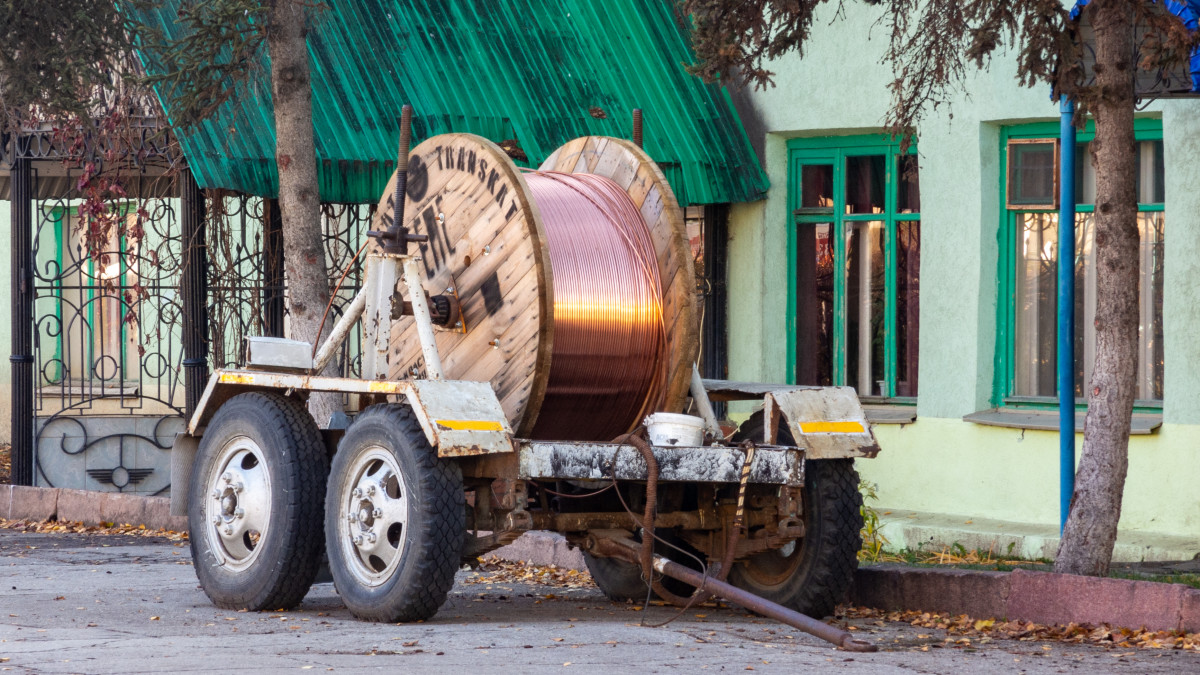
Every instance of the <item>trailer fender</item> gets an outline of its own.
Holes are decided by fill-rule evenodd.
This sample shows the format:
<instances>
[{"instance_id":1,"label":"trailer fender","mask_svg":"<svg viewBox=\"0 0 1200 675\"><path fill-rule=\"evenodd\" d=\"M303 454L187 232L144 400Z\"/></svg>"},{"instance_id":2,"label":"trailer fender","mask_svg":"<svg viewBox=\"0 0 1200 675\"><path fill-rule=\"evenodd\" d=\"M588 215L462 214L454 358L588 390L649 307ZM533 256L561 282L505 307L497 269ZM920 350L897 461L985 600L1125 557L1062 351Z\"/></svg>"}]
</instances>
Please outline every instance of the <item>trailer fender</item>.
<instances>
[{"instance_id":1,"label":"trailer fender","mask_svg":"<svg viewBox=\"0 0 1200 675\"><path fill-rule=\"evenodd\" d=\"M764 411L767 421L765 443L773 445L781 422L787 426L798 447L804 449L806 459L816 460L841 458L874 457L880 450L854 389L850 387L821 387L767 392L764 397Z\"/></svg>"}]
</instances>

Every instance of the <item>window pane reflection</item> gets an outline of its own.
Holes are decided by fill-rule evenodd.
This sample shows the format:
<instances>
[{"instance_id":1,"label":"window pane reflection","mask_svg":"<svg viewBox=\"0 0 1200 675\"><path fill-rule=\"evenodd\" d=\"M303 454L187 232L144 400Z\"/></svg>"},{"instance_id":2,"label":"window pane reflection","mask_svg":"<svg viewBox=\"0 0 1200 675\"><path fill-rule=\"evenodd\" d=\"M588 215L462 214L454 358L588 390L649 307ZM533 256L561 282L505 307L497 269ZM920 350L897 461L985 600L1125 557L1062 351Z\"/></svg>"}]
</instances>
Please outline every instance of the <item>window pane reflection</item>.
<instances>
[{"instance_id":1,"label":"window pane reflection","mask_svg":"<svg viewBox=\"0 0 1200 675\"><path fill-rule=\"evenodd\" d=\"M808 209L831 209L833 204L832 192L833 184L833 165L810 164L801 166L801 208Z\"/></svg>"},{"instance_id":2,"label":"window pane reflection","mask_svg":"<svg viewBox=\"0 0 1200 675\"><path fill-rule=\"evenodd\" d=\"M846 157L846 213L856 214L863 213L882 213L884 208L885 162L885 155L867 155Z\"/></svg>"},{"instance_id":3,"label":"window pane reflection","mask_svg":"<svg viewBox=\"0 0 1200 675\"><path fill-rule=\"evenodd\" d=\"M896 396L917 396L919 327L920 224L917 220L897 222L897 308L896 312L897 342Z\"/></svg>"},{"instance_id":4,"label":"window pane reflection","mask_svg":"<svg viewBox=\"0 0 1200 675\"><path fill-rule=\"evenodd\" d=\"M832 385L833 304L834 298L834 254L831 236L832 225L828 223L798 225L797 247L796 384L827 386Z\"/></svg>"},{"instance_id":5,"label":"window pane reflection","mask_svg":"<svg viewBox=\"0 0 1200 675\"><path fill-rule=\"evenodd\" d=\"M1015 395L1056 397L1057 227L1057 214L1022 213L1017 217L1017 281L1016 286ZM1140 247L1138 382L1136 397L1140 400L1161 400L1163 395L1163 324L1162 317L1164 234L1164 214L1160 212L1138 213ZM1092 213L1079 213L1076 218L1075 269L1075 344L1074 393L1077 398L1084 398L1094 362L1096 341L1095 326L1097 279L1094 242L1094 218Z\"/></svg>"},{"instance_id":6,"label":"window pane reflection","mask_svg":"<svg viewBox=\"0 0 1200 675\"><path fill-rule=\"evenodd\" d=\"M897 157L897 166L898 190L896 195L897 203L896 208L898 213L920 213L920 206L918 156L913 154Z\"/></svg>"},{"instance_id":7,"label":"window pane reflection","mask_svg":"<svg viewBox=\"0 0 1200 675\"><path fill-rule=\"evenodd\" d=\"M884 224L878 221L846 223L846 317L847 382L856 388L859 396L882 396L887 394L884 384L884 352L885 334L884 311L885 271L884 258Z\"/></svg>"}]
</instances>

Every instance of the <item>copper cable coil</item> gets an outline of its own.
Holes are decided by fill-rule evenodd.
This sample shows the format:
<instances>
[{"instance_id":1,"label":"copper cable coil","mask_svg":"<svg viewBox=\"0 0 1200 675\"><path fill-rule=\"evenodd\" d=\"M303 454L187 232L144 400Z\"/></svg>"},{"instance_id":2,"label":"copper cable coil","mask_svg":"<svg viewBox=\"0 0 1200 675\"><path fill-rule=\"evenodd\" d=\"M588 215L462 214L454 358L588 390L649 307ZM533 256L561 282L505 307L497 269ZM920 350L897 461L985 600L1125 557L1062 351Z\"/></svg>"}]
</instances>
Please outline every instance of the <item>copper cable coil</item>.
<instances>
[{"instance_id":1,"label":"copper cable coil","mask_svg":"<svg viewBox=\"0 0 1200 675\"><path fill-rule=\"evenodd\" d=\"M630 430L647 414L661 404L666 382L666 349L662 284L650 230L628 194L610 179L598 175L539 172L526 174L527 183L544 222L554 290L554 338L547 391L532 433L534 438L606 441Z\"/></svg>"}]
</instances>

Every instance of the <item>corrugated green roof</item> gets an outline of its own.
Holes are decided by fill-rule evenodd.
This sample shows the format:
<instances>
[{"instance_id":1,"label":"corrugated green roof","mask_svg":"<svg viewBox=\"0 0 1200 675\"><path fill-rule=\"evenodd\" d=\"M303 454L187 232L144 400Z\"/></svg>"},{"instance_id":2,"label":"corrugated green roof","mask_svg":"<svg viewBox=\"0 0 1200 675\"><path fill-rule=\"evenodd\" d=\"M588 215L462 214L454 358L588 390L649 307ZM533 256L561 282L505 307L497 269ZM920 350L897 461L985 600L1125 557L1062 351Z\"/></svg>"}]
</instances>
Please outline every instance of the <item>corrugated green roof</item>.
<instances>
[{"instance_id":1,"label":"corrugated green roof","mask_svg":"<svg viewBox=\"0 0 1200 675\"><path fill-rule=\"evenodd\" d=\"M584 135L629 136L631 109L645 110L645 147L664 169L682 204L750 201L761 197L768 185L726 91L688 74L682 65L692 60L686 29L680 25L668 0L327 0L309 40L313 77L313 103L321 200L335 202L376 202L393 168L401 104L414 105L414 141L447 132L473 132L497 142L515 137L534 167L565 141ZM253 94L225 104L210 121L179 138L199 185L273 197L278 192L268 66L262 66L246 89ZM180 29L173 23L180 0L168 0L141 18L173 35ZM600 108L608 119L598 119L589 111Z\"/></svg>"}]
</instances>

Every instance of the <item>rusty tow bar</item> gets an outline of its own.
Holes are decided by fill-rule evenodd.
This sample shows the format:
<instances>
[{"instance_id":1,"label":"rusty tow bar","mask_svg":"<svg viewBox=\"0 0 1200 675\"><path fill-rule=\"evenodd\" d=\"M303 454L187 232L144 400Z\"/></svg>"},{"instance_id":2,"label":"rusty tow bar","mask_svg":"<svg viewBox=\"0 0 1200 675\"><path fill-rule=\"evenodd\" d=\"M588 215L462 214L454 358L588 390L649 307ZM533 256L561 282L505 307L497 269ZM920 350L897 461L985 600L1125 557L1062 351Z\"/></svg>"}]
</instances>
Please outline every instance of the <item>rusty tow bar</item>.
<instances>
[{"instance_id":1,"label":"rusty tow bar","mask_svg":"<svg viewBox=\"0 0 1200 675\"><path fill-rule=\"evenodd\" d=\"M849 632L780 605L674 562L660 555L654 554L652 563L654 570L661 574L688 584L738 605L746 609L776 620L831 643L844 650L858 652L877 652L876 645L855 637ZM625 531L600 531L592 533L585 544L589 552L602 557L615 557L638 565L641 544L630 539Z\"/></svg>"}]
</instances>

